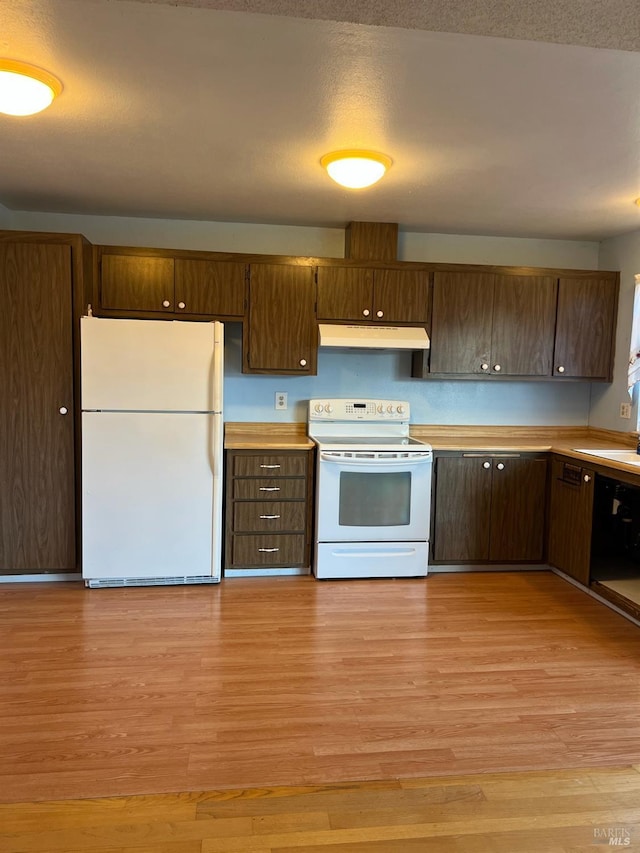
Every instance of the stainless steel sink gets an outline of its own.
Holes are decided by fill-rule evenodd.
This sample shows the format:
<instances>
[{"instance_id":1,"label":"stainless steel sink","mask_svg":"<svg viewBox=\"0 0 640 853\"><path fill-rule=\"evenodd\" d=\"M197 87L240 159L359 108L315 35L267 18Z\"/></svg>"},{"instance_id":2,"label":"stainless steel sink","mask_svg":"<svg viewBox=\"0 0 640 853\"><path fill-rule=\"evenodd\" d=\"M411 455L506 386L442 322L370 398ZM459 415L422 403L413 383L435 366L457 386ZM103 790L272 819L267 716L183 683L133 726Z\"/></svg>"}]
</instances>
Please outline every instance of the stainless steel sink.
<instances>
[{"instance_id":1,"label":"stainless steel sink","mask_svg":"<svg viewBox=\"0 0 640 853\"><path fill-rule=\"evenodd\" d=\"M574 451L594 456L603 459L615 461L640 467L640 456L633 450L606 450L594 449L574 448Z\"/></svg>"}]
</instances>

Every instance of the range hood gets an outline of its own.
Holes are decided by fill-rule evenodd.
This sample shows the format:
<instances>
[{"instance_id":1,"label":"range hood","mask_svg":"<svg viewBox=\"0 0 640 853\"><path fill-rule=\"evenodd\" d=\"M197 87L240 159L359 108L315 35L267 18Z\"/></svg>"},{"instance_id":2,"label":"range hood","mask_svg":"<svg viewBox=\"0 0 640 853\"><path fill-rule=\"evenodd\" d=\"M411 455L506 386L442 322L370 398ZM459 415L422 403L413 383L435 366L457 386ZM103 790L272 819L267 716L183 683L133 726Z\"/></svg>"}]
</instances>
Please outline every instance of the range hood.
<instances>
[{"instance_id":1,"label":"range hood","mask_svg":"<svg viewBox=\"0 0 640 853\"><path fill-rule=\"evenodd\" d=\"M403 327L319 324L320 347L401 350L420 350L429 349L430 343L426 330L421 327Z\"/></svg>"}]
</instances>

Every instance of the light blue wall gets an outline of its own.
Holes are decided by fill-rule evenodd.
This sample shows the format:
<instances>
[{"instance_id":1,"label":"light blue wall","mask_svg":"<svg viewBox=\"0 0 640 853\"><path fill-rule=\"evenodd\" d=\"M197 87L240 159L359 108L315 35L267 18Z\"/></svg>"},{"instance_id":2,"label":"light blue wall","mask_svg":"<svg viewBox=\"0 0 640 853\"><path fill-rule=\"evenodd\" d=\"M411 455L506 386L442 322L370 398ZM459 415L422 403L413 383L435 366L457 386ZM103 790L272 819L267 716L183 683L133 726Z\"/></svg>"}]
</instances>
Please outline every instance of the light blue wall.
<instances>
[{"instance_id":1,"label":"light blue wall","mask_svg":"<svg viewBox=\"0 0 640 853\"><path fill-rule=\"evenodd\" d=\"M410 379L410 354L320 350L317 377L250 376L241 374L241 335L239 325L229 325L226 330L225 419L233 421L306 421L306 400L323 396L364 396L406 399L411 403L413 423L456 424L517 424L582 425L588 423L591 386L587 383L428 381ZM344 229L151 220L22 212L12 214L10 228L81 233L94 243L103 244L332 257L344 256ZM400 233L398 254L401 260L598 269L598 244L590 242L411 233ZM290 402L287 411L277 413L274 408L275 391L286 391Z\"/></svg>"},{"instance_id":2,"label":"light blue wall","mask_svg":"<svg viewBox=\"0 0 640 853\"><path fill-rule=\"evenodd\" d=\"M424 424L517 424L582 425L587 423L589 407L589 385L584 383L568 383L561 385L545 383L420 380L410 378L411 354L397 352L320 350L317 377L263 376L248 376L241 374L242 352L240 325L226 326L225 421L306 421L308 399L316 397L377 397L407 400L411 403L412 422ZM275 391L288 393L288 410L283 412L274 410Z\"/></svg>"},{"instance_id":3,"label":"light blue wall","mask_svg":"<svg viewBox=\"0 0 640 853\"><path fill-rule=\"evenodd\" d=\"M589 422L593 427L636 432L638 417L637 394L635 398L630 420L619 418L620 403L629 401L627 390L627 371L631 332L634 289L634 275L640 273L640 230L629 234L603 241L600 248L599 268L620 269L620 293L613 384L605 386L593 386L592 402Z\"/></svg>"}]
</instances>

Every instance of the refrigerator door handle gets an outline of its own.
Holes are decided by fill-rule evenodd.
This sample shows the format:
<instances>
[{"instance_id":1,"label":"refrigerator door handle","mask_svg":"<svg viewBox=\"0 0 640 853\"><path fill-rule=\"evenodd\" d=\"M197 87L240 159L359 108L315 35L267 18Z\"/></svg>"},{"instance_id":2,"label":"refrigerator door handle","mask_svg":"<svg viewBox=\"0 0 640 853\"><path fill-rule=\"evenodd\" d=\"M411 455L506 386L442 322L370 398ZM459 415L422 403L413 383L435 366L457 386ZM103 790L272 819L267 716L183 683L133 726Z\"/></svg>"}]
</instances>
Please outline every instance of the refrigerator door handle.
<instances>
[{"instance_id":1,"label":"refrigerator door handle","mask_svg":"<svg viewBox=\"0 0 640 853\"><path fill-rule=\"evenodd\" d=\"M213 338L212 403L213 414L212 419L212 446L211 450L212 470L212 516L212 528L211 571L213 577L220 579L222 575L222 537L223 515L223 465L224 443L224 427L222 410L223 404L224 356L224 325L216 320L213 324Z\"/></svg>"}]
</instances>

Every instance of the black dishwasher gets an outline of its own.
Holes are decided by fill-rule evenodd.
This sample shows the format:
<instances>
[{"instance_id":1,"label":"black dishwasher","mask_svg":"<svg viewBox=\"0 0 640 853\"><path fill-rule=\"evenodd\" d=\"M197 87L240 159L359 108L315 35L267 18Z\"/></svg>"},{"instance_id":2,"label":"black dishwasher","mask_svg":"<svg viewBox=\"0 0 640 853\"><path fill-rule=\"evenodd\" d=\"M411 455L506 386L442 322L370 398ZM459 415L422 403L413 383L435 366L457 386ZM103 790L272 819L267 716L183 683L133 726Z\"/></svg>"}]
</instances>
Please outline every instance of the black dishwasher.
<instances>
[{"instance_id":1,"label":"black dishwasher","mask_svg":"<svg viewBox=\"0 0 640 853\"><path fill-rule=\"evenodd\" d=\"M594 494L593 519L591 551L591 581L601 582L635 580L640 584L640 486L633 486L602 475L596 475Z\"/></svg>"}]
</instances>

